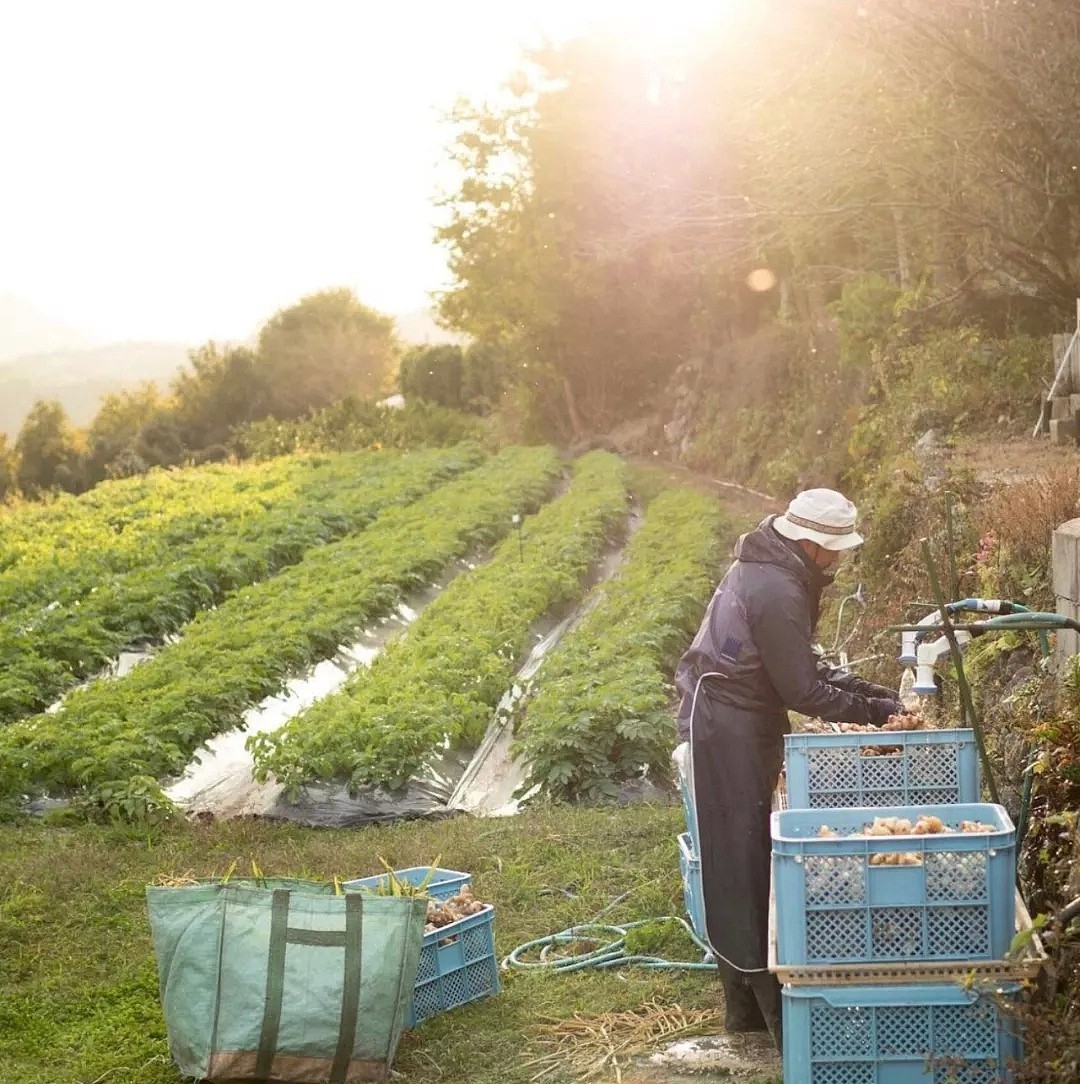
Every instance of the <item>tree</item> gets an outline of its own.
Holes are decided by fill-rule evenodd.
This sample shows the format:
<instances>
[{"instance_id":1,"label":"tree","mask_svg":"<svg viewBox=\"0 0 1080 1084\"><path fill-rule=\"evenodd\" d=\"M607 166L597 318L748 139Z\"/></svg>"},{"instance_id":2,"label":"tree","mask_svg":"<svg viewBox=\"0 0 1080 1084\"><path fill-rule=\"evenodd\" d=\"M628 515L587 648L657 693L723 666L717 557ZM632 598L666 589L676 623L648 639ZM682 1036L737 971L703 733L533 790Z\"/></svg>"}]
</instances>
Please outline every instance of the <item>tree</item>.
<instances>
[{"instance_id":1,"label":"tree","mask_svg":"<svg viewBox=\"0 0 1080 1084\"><path fill-rule=\"evenodd\" d=\"M257 353L246 347L220 347L210 342L189 354L190 368L181 372L172 385L174 403L173 422L184 446L192 451L225 444L234 428L249 421L263 417L268 413L271 393Z\"/></svg>"},{"instance_id":2,"label":"tree","mask_svg":"<svg viewBox=\"0 0 1080 1084\"><path fill-rule=\"evenodd\" d=\"M515 102L500 111L462 107L457 113L456 159L463 172L462 184L450 200L450 222L438 235L447 246L456 283L439 302L446 322L482 341L510 344L521 359L516 378L543 405L552 435L578 437L648 407L678 365L696 347L704 311L734 327L756 306L742 283L749 268L744 224L732 224L726 244L700 244L698 224L684 213L696 193L708 189L732 199L736 182L729 145L731 128L715 105L703 113L698 95L688 92L681 71L658 71L645 60L600 41L582 41L534 53L532 75L517 86Z\"/></svg>"},{"instance_id":3,"label":"tree","mask_svg":"<svg viewBox=\"0 0 1080 1084\"><path fill-rule=\"evenodd\" d=\"M106 395L86 432L86 460L84 472L87 483L92 485L107 477L120 477L138 473L139 458L133 454L140 431L166 407L157 388L152 382L146 382L135 389Z\"/></svg>"},{"instance_id":4,"label":"tree","mask_svg":"<svg viewBox=\"0 0 1080 1084\"><path fill-rule=\"evenodd\" d=\"M72 426L62 405L57 401L39 401L33 405L23 423L16 441L17 477L19 488L28 495L37 495L45 491L57 488L76 493L82 488L80 467L81 449L78 434Z\"/></svg>"},{"instance_id":5,"label":"tree","mask_svg":"<svg viewBox=\"0 0 1080 1084\"><path fill-rule=\"evenodd\" d=\"M350 289L340 288L315 293L274 315L261 330L258 341L258 373L266 388L266 412L280 418L292 418L350 396L371 398L387 388L399 351L393 320L362 304Z\"/></svg>"},{"instance_id":6,"label":"tree","mask_svg":"<svg viewBox=\"0 0 1080 1084\"><path fill-rule=\"evenodd\" d=\"M399 371L399 389L406 399L420 399L455 409L461 409L463 400L463 358L464 352L460 346L451 343L425 346L416 346L407 351L402 359Z\"/></svg>"},{"instance_id":7,"label":"tree","mask_svg":"<svg viewBox=\"0 0 1080 1084\"><path fill-rule=\"evenodd\" d=\"M15 494L17 487L16 460L14 452L9 443L6 433L0 433L0 502Z\"/></svg>"}]
</instances>

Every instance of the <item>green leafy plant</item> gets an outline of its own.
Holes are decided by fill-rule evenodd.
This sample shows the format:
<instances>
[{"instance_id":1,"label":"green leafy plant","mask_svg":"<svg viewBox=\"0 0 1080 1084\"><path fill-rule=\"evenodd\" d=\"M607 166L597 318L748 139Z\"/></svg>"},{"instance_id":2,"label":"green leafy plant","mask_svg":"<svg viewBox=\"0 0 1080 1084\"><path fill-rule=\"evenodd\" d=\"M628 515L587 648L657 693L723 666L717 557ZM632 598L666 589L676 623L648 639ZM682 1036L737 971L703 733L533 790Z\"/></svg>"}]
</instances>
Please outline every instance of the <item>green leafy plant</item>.
<instances>
[{"instance_id":1,"label":"green leafy plant","mask_svg":"<svg viewBox=\"0 0 1080 1084\"><path fill-rule=\"evenodd\" d=\"M559 465L552 449L510 449L414 503L388 508L368 528L309 551L299 564L242 590L185 626L183 637L119 680L97 682L74 692L57 712L30 717L0 729L0 783L3 796L45 790L90 792L138 776L157 778L182 771L199 745L217 733L240 726L247 708L280 690L291 674L332 653L357 630L397 606L408 590L428 582L450 561L509 532L512 513L537 506L548 496Z\"/></svg>"},{"instance_id":2,"label":"green leafy plant","mask_svg":"<svg viewBox=\"0 0 1080 1084\"><path fill-rule=\"evenodd\" d=\"M712 588L720 552L721 527L729 525L715 500L697 493L675 488L651 501L644 523L631 540L624 565L613 579L599 588L597 605L551 654L527 690L517 728L516 753L526 762L528 772L523 789L538 787L542 793L559 798L612 798L620 784L647 771L654 777L666 778L674 735L670 706L673 690L670 676L675 663L693 634Z\"/></svg>"},{"instance_id":3,"label":"green leafy plant","mask_svg":"<svg viewBox=\"0 0 1080 1084\"><path fill-rule=\"evenodd\" d=\"M399 456L368 454L312 461L282 460L273 470L232 468L194 472L196 487L184 482L135 521L130 547L122 551L99 545L101 532L124 532L131 515L118 509L103 522L93 516L94 503L86 511L86 532L79 529L83 508L77 501L65 502L74 520L54 525L83 556L59 584L48 561L60 548L51 533L27 560L0 576L0 592L8 591L9 606L0 619L0 722L43 710L65 690L103 667L125 647L157 642L238 589L300 561L309 549L335 540L368 524L383 508L415 500L441 482L480 461L480 452L474 448ZM110 486L92 491L100 505ZM31 599L20 607L15 599Z\"/></svg>"},{"instance_id":4,"label":"green leafy plant","mask_svg":"<svg viewBox=\"0 0 1080 1084\"><path fill-rule=\"evenodd\" d=\"M626 467L616 456L596 451L577 461L569 490L522 524L521 537L505 540L489 563L453 583L416 621L405 638L389 646L366 671L357 671L339 692L316 702L275 733L255 735L247 743L254 753L257 779L272 774L292 792L317 779L345 778L354 787L373 784L402 787L434 751L448 743L471 746L479 742L526 649L531 628L541 616L580 597L588 568L600 556L605 541L626 522Z\"/></svg>"}]
</instances>

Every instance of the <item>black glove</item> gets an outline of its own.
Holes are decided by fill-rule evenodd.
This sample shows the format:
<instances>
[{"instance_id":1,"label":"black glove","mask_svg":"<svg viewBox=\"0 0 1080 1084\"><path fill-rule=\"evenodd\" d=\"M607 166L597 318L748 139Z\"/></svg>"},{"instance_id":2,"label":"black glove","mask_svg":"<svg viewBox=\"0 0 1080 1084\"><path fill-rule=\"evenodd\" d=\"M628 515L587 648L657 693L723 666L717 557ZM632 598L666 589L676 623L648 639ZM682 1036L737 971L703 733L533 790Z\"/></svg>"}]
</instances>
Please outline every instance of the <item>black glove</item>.
<instances>
[{"instance_id":1,"label":"black glove","mask_svg":"<svg viewBox=\"0 0 1080 1084\"><path fill-rule=\"evenodd\" d=\"M871 725L879 727L885 724L892 715L902 713L903 707L899 700L886 698L870 698L868 702L870 707Z\"/></svg>"}]
</instances>

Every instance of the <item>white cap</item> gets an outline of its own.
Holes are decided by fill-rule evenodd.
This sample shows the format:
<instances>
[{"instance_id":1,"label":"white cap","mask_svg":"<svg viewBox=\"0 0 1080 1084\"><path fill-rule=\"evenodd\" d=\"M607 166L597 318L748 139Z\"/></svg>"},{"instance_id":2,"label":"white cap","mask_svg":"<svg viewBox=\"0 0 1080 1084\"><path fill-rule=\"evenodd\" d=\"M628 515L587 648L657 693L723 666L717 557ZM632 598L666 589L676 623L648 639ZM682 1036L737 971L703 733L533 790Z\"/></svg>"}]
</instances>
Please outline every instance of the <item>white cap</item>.
<instances>
[{"instance_id":1,"label":"white cap","mask_svg":"<svg viewBox=\"0 0 1080 1084\"><path fill-rule=\"evenodd\" d=\"M774 528L784 537L793 541L809 540L828 550L841 551L861 545L865 539L855 530L857 511L853 503L837 491L819 488L800 492L790 503L786 512L773 521Z\"/></svg>"}]
</instances>

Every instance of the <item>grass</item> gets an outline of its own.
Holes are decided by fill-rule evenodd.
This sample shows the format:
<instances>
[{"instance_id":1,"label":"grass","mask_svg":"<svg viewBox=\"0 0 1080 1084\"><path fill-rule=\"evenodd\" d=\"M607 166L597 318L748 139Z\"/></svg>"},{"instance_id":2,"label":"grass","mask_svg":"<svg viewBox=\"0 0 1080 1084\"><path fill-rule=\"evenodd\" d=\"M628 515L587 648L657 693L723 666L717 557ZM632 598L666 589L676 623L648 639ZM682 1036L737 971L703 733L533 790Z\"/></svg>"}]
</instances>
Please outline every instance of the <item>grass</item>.
<instances>
[{"instance_id":1,"label":"grass","mask_svg":"<svg viewBox=\"0 0 1080 1084\"><path fill-rule=\"evenodd\" d=\"M614 922L682 913L676 839L683 818L677 805L627 807L544 807L512 819L477 820L465 818L348 830L307 829L250 821L171 825L147 830L103 826L51 827L38 823L0 826L0 1081L24 1084L176 1084L183 1079L169 1061L143 889L159 874L221 875L237 860L237 876L254 860L264 874L298 875L324 880L378 873L380 855L396 868L432 863L472 872L476 895L495 904L497 949L501 957L523 942L587 921L627 893L603 920ZM556 975L548 973L505 972L503 994L434 1018L404 1037L394 1067L408 1084L469 1080L471 1084L525 1084L537 1073L523 1064L540 1051L538 1020L640 1010L648 1001L689 1011L717 1007L718 981L705 972L627 970ZM570 1070L544 1076L545 1083L576 1079ZM687 938L682 958L695 959L697 954ZM665 948L680 948L666 936Z\"/></svg>"}]
</instances>

